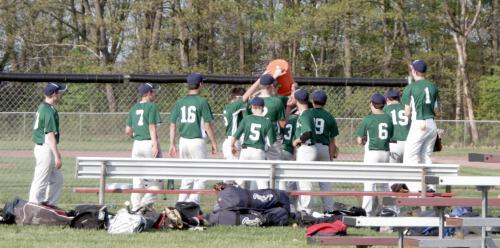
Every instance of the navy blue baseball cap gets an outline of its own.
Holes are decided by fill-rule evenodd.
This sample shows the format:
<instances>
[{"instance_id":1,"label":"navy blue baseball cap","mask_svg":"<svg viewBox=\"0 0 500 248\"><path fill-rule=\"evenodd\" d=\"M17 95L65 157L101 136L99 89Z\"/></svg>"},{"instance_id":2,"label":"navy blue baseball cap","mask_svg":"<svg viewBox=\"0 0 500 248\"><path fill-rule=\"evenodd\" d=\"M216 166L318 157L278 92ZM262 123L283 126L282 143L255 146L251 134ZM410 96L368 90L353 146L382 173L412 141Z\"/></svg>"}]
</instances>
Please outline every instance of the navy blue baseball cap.
<instances>
[{"instance_id":1,"label":"navy blue baseball cap","mask_svg":"<svg viewBox=\"0 0 500 248\"><path fill-rule=\"evenodd\" d=\"M382 94L378 93L376 93L371 96L371 102L374 104L385 104L385 98Z\"/></svg>"},{"instance_id":2,"label":"navy blue baseball cap","mask_svg":"<svg viewBox=\"0 0 500 248\"><path fill-rule=\"evenodd\" d=\"M197 73L191 73L187 78L187 84L190 85L197 85L201 83L201 82L205 80L205 79L201 74Z\"/></svg>"},{"instance_id":3,"label":"navy blue baseball cap","mask_svg":"<svg viewBox=\"0 0 500 248\"><path fill-rule=\"evenodd\" d=\"M309 99L309 95L307 91L303 89L299 89L294 92L294 97L297 101L302 102L307 102Z\"/></svg>"},{"instance_id":4,"label":"navy blue baseball cap","mask_svg":"<svg viewBox=\"0 0 500 248\"><path fill-rule=\"evenodd\" d=\"M265 104L263 98L259 97L255 97L251 100L250 104L254 106L258 106L263 107Z\"/></svg>"},{"instance_id":5,"label":"navy blue baseball cap","mask_svg":"<svg viewBox=\"0 0 500 248\"><path fill-rule=\"evenodd\" d=\"M263 85L272 85L275 81L275 79L271 76L273 75L267 74L263 74L260 78L260 84Z\"/></svg>"},{"instance_id":6,"label":"navy blue baseball cap","mask_svg":"<svg viewBox=\"0 0 500 248\"><path fill-rule=\"evenodd\" d=\"M418 72L425 73L427 69L427 67L426 63L422 60L417 60L413 61L411 65L414 70Z\"/></svg>"},{"instance_id":7,"label":"navy blue baseball cap","mask_svg":"<svg viewBox=\"0 0 500 248\"><path fill-rule=\"evenodd\" d=\"M327 97L326 93L322 90L318 90L314 92L313 92L312 96L313 102L322 103L322 104L326 103L327 99Z\"/></svg>"},{"instance_id":8,"label":"navy blue baseball cap","mask_svg":"<svg viewBox=\"0 0 500 248\"><path fill-rule=\"evenodd\" d=\"M139 89L139 93L142 95L143 95L149 92L153 91L157 91L161 88L160 87L158 84L148 83L144 83L140 85Z\"/></svg>"},{"instance_id":9,"label":"navy blue baseball cap","mask_svg":"<svg viewBox=\"0 0 500 248\"><path fill-rule=\"evenodd\" d=\"M400 94L399 91L393 90L389 90L388 92L387 90L386 97L387 98L394 99L398 99L400 98Z\"/></svg>"},{"instance_id":10,"label":"navy blue baseball cap","mask_svg":"<svg viewBox=\"0 0 500 248\"><path fill-rule=\"evenodd\" d=\"M63 84L53 83L48 83L45 88L44 91L45 96L49 96L55 93L59 93L66 92L67 90L67 86Z\"/></svg>"}]
</instances>

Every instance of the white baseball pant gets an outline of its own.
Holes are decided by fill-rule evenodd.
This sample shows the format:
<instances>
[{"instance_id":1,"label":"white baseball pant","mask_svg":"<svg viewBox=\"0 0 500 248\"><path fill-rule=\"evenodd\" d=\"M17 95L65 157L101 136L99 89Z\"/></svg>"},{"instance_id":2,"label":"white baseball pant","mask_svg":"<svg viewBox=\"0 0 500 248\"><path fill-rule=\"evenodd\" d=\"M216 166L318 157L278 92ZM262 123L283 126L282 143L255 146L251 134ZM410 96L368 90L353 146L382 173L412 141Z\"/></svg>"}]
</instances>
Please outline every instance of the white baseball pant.
<instances>
[{"instance_id":1,"label":"white baseball pant","mask_svg":"<svg viewBox=\"0 0 500 248\"><path fill-rule=\"evenodd\" d=\"M152 158L152 140L144 140L140 141L136 139L133 144L132 153L132 158ZM152 204L156 202L157 198L156 194L148 193L144 194L140 193L131 193L131 199L132 209L135 210L143 206ZM158 190L162 189L163 184L163 180L157 180L147 179L138 177L133 179L133 189L145 189Z\"/></svg>"},{"instance_id":2,"label":"white baseball pant","mask_svg":"<svg viewBox=\"0 0 500 248\"><path fill-rule=\"evenodd\" d=\"M389 162L392 163L403 163L403 159L405 147L405 141L396 141L396 143L390 143L390 157Z\"/></svg>"},{"instance_id":3,"label":"white baseball pant","mask_svg":"<svg viewBox=\"0 0 500 248\"><path fill-rule=\"evenodd\" d=\"M36 161L33 179L30 190L29 197L29 202L38 203L46 202L51 205L57 206L63 187L63 175L60 169L59 170L55 168L55 159L49 145L45 143L42 145L35 145L34 150L34 156Z\"/></svg>"},{"instance_id":4,"label":"white baseball pant","mask_svg":"<svg viewBox=\"0 0 500 248\"><path fill-rule=\"evenodd\" d=\"M278 189L288 191L295 191L298 189L297 182L293 181L288 181L290 182L284 181L279 181L278 185ZM296 212L296 208L298 197L296 196L290 196L290 204L291 212ZM285 160L290 161L295 160L293 156L294 155L289 152L283 149L282 156L282 160Z\"/></svg>"},{"instance_id":5,"label":"white baseball pant","mask_svg":"<svg viewBox=\"0 0 500 248\"><path fill-rule=\"evenodd\" d=\"M266 160L280 160L282 157L282 145L281 140L277 140L277 141L270 145L266 153Z\"/></svg>"},{"instance_id":6,"label":"white baseball pant","mask_svg":"<svg viewBox=\"0 0 500 248\"><path fill-rule=\"evenodd\" d=\"M316 147L313 145L309 146L304 144L296 149L296 161L317 161L317 154ZM311 195L300 195L298 201L296 211L305 211L309 213L311 212L310 205L311 199ZM312 183L309 181L298 181L298 190L303 191L310 191L312 188Z\"/></svg>"},{"instance_id":7,"label":"white baseball pant","mask_svg":"<svg viewBox=\"0 0 500 248\"><path fill-rule=\"evenodd\" d=\"M222 145L222 147L223 157L227 160L238 160L238 156L235 156L232 152L232 148L231 144L233 137L231 136L227 136ZM241 147L239 141L236 141L236 147L239 148Z\"/></svg>"},{"instance_id":8,"label":"white baseball pant","mask_svg":"<svg viewBox=\"0 0 500 248\"><path fill-rule=\"evenodd\" d=\"M317 150L317 154L318 158L317 161L330 161L330 159L329 146L318 143L316 144L315 145ZM323 210L326 212L333 211L334 201L333 202L333 197L329 196L322 196ZM330 192L332 189L332 183L330 182L319 182L320 191L325 192Z\"/></svg>"},{"instance_id":9,"label":"white baseball pant","mask_svg":"<svg viewBox=\"0 0 500 248\"><path fill-rule=\"evenodd\" d=\"M258 149L251 147L247 147L240 150L240 160L265 160L266 158L266 153L264 150ZM269 181L267 180L258 180L256 181L257 187L257 189L268 189L269 187ZM242 186L245 183L244 180L236 180L237 184Z\"/></svg>"},{"instance_id":10,"label":"white baseball pant","mask_svg":"<svg viewBox=\"0 0 500 248\"><path fill-rule=\"evenodd\" d=\"M206 145L205 140L200 138L192 139L187 139L181 137L179 141L179 154L180 158L185 159L205 159L207 156L207 149ZM206 180L198 179L182 179L180 189L205 189ZM199 204L200 198L200 194L179 194L178 202L194 202Z\"/></svg>"},{"instance_id":11,"label":"white baseball pant","mask_svg":"<svg viewBox=\"0 0 500 248\"><path fill-rule=\"evenodd\" d=\"M406 142L405 144L403 162L406 164L432 164L431 156L437 136L437 128L434 119L429 119L425 120L416 120L412 121ZM417 183L410 183L407 185L410 191L421 191L421 184ZM436 190L434 185L429 185L429 188Z\"/></svg>"},{"instance_id":12,"label":"white baseball pant","mask_svg":"<svg viewBox=\"0 0 500 248\"><path fill-rule=\"evenodd\" d=\"M365 149L364 159L364 163L388 163L390 154L388 151L372 151ZM374 216L377 214L378 198L371 196L363 196L362 207L366 212L368 216ZM377 191L390 192L389 183L380 183L364 182L364 191L370 192L371 191Z\"/></svg>"}]
</instances>

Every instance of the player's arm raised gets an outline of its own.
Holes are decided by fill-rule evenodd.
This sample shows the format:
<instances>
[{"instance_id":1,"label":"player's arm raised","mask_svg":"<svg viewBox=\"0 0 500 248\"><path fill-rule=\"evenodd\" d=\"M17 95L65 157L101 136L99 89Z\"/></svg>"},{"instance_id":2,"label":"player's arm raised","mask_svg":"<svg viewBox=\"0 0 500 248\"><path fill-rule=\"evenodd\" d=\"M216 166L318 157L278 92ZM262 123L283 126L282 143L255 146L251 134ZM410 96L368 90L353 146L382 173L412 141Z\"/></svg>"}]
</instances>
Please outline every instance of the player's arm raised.
<instances>
[{"instance_id":1,"label":"player's arm raised","mask_svg":"<svg viewBox=\"0 0 500 248\"><path fill-rule=\"evenodd\" d=\"M60 169L62 166L62 162L60 153L58 149L56 140L55 133L54 132L50 132L46 134L48 142L48 144L54 157L55 163L55 167L56 169Z\"/></svg>"}]
</instances>

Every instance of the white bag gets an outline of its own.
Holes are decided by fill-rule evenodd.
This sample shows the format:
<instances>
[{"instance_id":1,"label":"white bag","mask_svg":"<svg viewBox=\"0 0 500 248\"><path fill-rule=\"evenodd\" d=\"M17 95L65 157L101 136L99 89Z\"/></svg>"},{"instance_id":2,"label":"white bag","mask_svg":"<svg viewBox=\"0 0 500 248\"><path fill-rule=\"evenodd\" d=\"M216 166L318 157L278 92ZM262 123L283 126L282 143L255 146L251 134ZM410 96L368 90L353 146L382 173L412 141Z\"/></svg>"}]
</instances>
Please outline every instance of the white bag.
<instances>
[{"instance_id":1,"label":"white bag","mask_svg":"<svg viewBox=\"0 0 500 248\"><path fill-rule=\"evenodd\" d=\"M114 218L110 220L110 223L108 229L108 234L126 234L139 233L143 231L145 227L146 223L146 219L142 215L138 214L131 214L125 209L120 209Z\"/></svg>"}]
</instances>

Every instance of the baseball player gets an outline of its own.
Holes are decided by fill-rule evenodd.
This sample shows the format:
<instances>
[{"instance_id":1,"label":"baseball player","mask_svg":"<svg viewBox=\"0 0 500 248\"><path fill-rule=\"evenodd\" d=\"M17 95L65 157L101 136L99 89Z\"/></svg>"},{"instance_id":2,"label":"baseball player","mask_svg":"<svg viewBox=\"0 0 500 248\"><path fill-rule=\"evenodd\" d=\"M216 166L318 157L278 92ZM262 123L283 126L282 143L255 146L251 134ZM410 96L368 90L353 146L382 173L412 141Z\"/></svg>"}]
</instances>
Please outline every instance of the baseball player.
<instances>
[{"instance_id":1,"label":"baseball player","mask_svg":"<svg viewBox=\"0 0 500 248\"><path fill-rule=\"evenodd\" d=\"M243 135L243 141L241 146L241 150L239 158L241 160L266 160L266 148L276 141L276 132L272 123L269 119L263 116L264 106L264 100L259 97L255 97L250 101L252 114L244 117L233 137L231 145L233 154L236 154L238 149L236 143ZM268 181L257 181L257 189L265 189L269 188ZM240 180L237 184L243 185Z\"/></svg>"},{"instance_id":2,"label":"baseball player","mask_svg":"<svg viewBox=\"0 0 500 248\"><path fill-rule=\"evenodd\" d=\"M335 118L327 111L323 107L327 101L327 96L325 92L321 90L318 90L312 93L313 105L313 114L315 129L315 146L317 151L318 161L331 161L337 157L337 148L335 142L335 138L339 133ZM325 212L333 211L333 197L322 196L323 208ZM332 188L332 183L328 182L320 182L319 185L321 191L329 192Z\"/></svg>"},{"instance_id":3,"label":"baseball player","mask_svg":"<svg viewBox=\"0 0 500 248\"><path fill-rule=\"evenodd\" d=\"M394 128L394 133L389 145L390 145L390 156L389 163L402 163L403 161L405 142L407 138L410 126L410 122L409 118L405 114L405 109L404 105L400 103L400 92L393 90L389 90L386 94L386 99L387 105L383 108L384 112L391 117Z\"/></svg>"},{"instance_id":4,"label":"baseball player","mask_svg":"<svg viewBox=\"0 0 500 248\"><path fill-rule=\"evenodd\" d=\"M248 96L253 94L257 89L260 86L261 89L259 97L263 98L265 103L263 113L265 117L269 118L275 127L275 131L278 137L276 141L270 147L266 155L266 160L277 160L281 159L281 150L282 152L281 140L279 137L279 129L285 126L286 121L285 110L285 106L282 99L274 95L276 86L276 78L283 74L279 68L277 68L273 75L269 74L263 74L247 91L244 96Z\"/></svg>"},{"instance_id":5,"label":"baseball player","mask_svg":"<svg viewBox=\"0 0 500 248\"><path fill-rule=\"evenodd\" d=\"M238 127L238 125L241 121L246 107L242 97L245 92L244 88L232 88L230 96L230 102L224 108L223 113L225 128L225 134L226 138L223 143L222 148L224 158L228 160L234 160L239 158L235 157L232 152L231 140ZM239 143L237 140L237 145L239 148Z\"/></svg>"},{"instance_id":6,"label":"baseball player","mask_svg":"<svg viewBox=\"0 0 500 248\"><path fill-rule=\"evenodd\" d=\"M296 123L298 118L298 116L295 111L292 110L289 115L286 123L284 128L282 128L281 132L283 135L283 143L282 160L286 160L295 161L295 149L293 145L294 136L296 127ZM297 182L293 181L288 182L284 181L279 181L278 187L280 190L293 191L297 190ZM296 212L295 207L297 203L297 196L290 196L290 201L292 212Z\"/></svg>"},{"instance_id":7,"label":"baseball player","mask_svg":"<svg viewBox=\"0 0 500 248\"><path fill-rule=\"evenodd\" d=\"M47 203L51 205L57 205L62 191L63 179L63 175L61 171L62 163L61 155L58 149L58 144L60 139L59 118L58 113L55 107L61 100L65 91L67 90L67 86L55 83L48 83L44 90L45 97L43 102L39 105L35 116L32 134L32 140L35 144L34 153L36 163L32 182L29 195L29 201L35 203Z\"/></svg>"},{"instance_id":8,"label":"baseball player","mask_svg":"<svg viewBox=\"0 0 500 248\"><path fill-rule=\"evenodd\" d=\"M293 142L293 145L296 149L296 161L317 161L317 151L314 145L315 137L314 118L312 109L309 109L309 95L307 91L302 89L294 91L294 98L296 101L299 114L296 124L295 134ZM303 211L310 213L311 211L310 206L311 196L307 195L299 196L296 211ZM311 182L298 181L298 189L302 191L309 191L313 188Z\"/></svg>"},{"instance_id":9,"label":"baseball player","mask_svg":"<svg viewBox=\"0 0 500 248\"><path fill-rule=\"evenodd\" d=\"M207 157L207 151L205 140L206 135L210 139L211 145L211 150L212 154L216 154L218 149L212 123L213 119L213 115L207 100L199 95L204 78L200 74L192 73L187 78L188 95L176 101L175 106L171 109L170 126L170 143L169 154L172 158L177 156L177 151L175 142L177 123L179 123L180 136L179 143L179 157L185 159L203 159ZM206 180L196 179L183 179L181 183L181 189L205 189ZM199 203L199 194L180 194L178 201L183 202L187 201L192 202Z\"/></svg>"},{"instance_id":10,"label":"baseball player","mask_svg":"<svg viewBox=\"0 0 500 248\"><path fill-rule=\"evenodd\" d=\"M383 108L385 104L385 97L377 92L376 94L372 95L370 104L371 114L364 118L356 131L357 139L357 144L365 146L364 161L366 163L385 163L389 162L389 142L393 134L393 125L390 116L384 113ZM362 208L366 210L367 216L372 216L376 215L376 198L368 196L364 196L363 199ZM364 183L364 191L390 191L388 183Z\"/></svg>"},{"instance_id":11,"label":"baseball player","mask_svg":"<svg viewBox=\"0 0 500 248\"><path fill-rule=\"evenodd\" d=\"M403 93L402 102L405 106L405 110L406 116L411 117L412 121L405 146L404 163L416 163L431 164L432 162L430 157L432 153L434 144L437 136L437 131L436 124L434 120L436 111L438 106L438 90L436 85L425 79L425 75L427 68L426 63L422 60L416 60L411 65L411 74L415 81L407 86Z\"/></svg>"},{"instance_id":12,"label":"baseball player","mask_svg":"<svg viewBox=\"0 0 500 248\"><path fill-rule=\"evenodd\" d=\"M438 107L438 90L436 85L425 79L425 74L427 70L427 64L422 60L416 60L411 65L411 72L414 82L405 87L402 98L402 102L405 106L405 115L411 118L411 125L404 148L405 152L403 158L404 164L432 164L431 157L437 136L437 128L434 120ZM417 183L413 183L408 185L411 191L417 191L421 190L421 185ZM435 186L429 185L428 191L435 191Z\"/></svg>"},{"instance_id":13,"label":"baseball player","mask_svg":"<svg viewBox=\"0 0 500 248\"><path fill-rule=\"evenodd\" d=\"M150 83L145 83L140 85L139 90L141 97L140 102L133 105L128 114L125 132L128 136L134 139L132 151L132 158L157 158L162 157L160 145L158 138L158 127L161 123L159 110L154 101L159 90L159 85ZM138 209L142 206L151 205L156 201L156 194L148 193L144 195L140 193L132 193L131 198L132 210ZM162 180L157 180L138 178L133 178L133 189L145 189L143 188L158 190L162 188Z\"/></svg>"}]
</instances>

